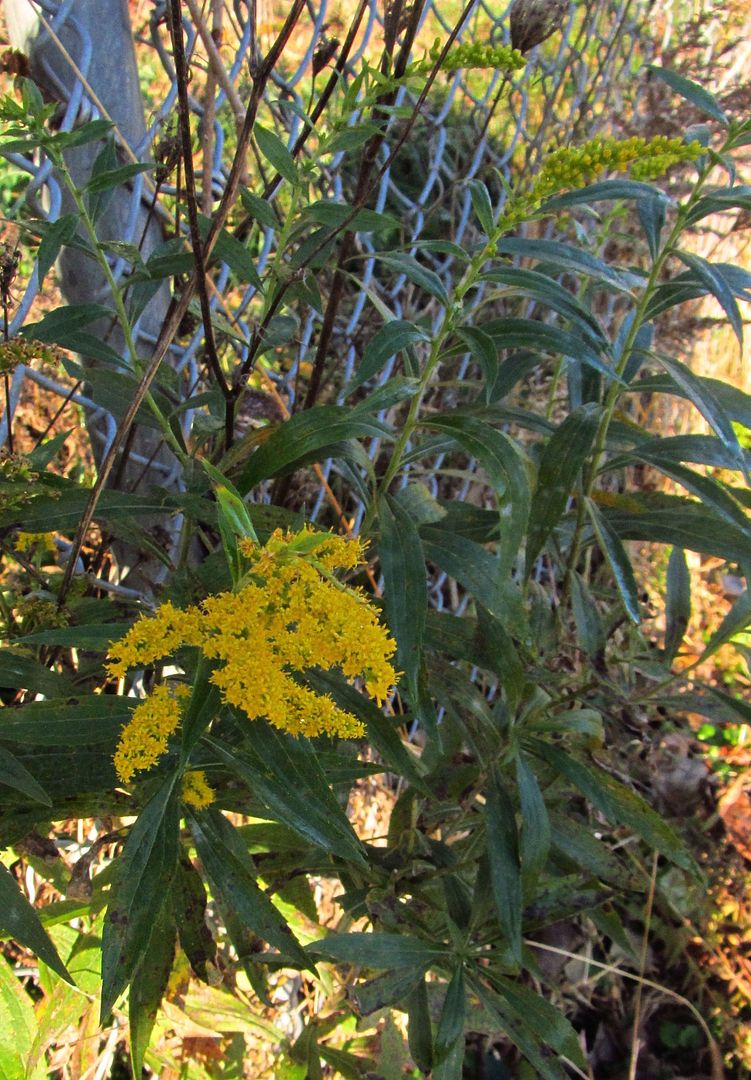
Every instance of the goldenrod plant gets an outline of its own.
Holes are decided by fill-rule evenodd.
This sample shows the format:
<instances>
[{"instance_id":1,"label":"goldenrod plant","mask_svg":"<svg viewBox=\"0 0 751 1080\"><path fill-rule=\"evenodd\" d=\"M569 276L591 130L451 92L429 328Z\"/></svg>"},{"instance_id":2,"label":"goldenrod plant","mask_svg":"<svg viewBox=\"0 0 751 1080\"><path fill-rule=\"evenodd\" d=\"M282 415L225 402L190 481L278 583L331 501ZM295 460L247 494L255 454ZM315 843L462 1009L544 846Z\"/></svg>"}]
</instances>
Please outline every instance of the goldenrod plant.
<instances>
[{"instance_id":1,"label":"goldenrod plant","mask_svg":"<svg viewBox=\"0 0 751 1080\"><path fill-rule=\"evenodd\" d=\"M587 1073L587 1047L540 961L546 927L562 923L589 928L637 965L623 914L648 892L653 855L689 888L702 878L674 823L653 807L610 750L617 725L666 710L748 720L748 704L697 679L681 652L691 599L685 550L712 554L744 581L740 594L700 662L749 623L748 459L733 425L751 425L751 398L733 386L696 375L661 343L659 317L693 298L712 295L740 340L751 274L692 255L683 237L708 215L751 206L733 159L751 141L751 121L729 117L708 90L660 68L654 71L704 123L683 135L604 135L549 147L533 175L512 172L499 199L480 178L468 183L474 222L460 245L450 236L424 242L450 261L443 276L425 264L421 245L359 247L362 236L398 236L399 220L369 203L389 130L404 147L415 118L397 96L429 97L436 77L467 65L514 72L526 61L512 46L437 41L427 54L415 42L419 19L407 8L381 64L338 71L322 114L296 116L305 138L287 143L277 133L284 102L261 106L303 5L293 4L276 49L253 58L249 109L233 129L225 189L203 215L197 205L182 34L172 21L184 185L160 197L176 231L151 257L99 236L108 191L154 169L149 161L121 163L105 118L58 130L54 109L27 78L1 106L0 152L44 156L76 207L60 224L25 216L23 242L36 248L41 279L69 245L98 263L109 290L90 306L61 303L0 348L4 368L46 354L115 417L115 435L97 454L96 475L66 475L58 459L65 432L9 454L0 464L3 570L0 739L1 839L7 851L38 832L55 835L64 820L98 821L112 858L92 863L98 848L52 878L60 897L36 911L4 864L0 869L0 928L38 956L48 983L83 987L65 1018L98 999L101 1025L128 1020L133 1075L168 1067L158 1042L161 1003L193 980L211 988L223 980L258 1014L284 971L319 988L330 1006L305 1015L302 1035L274 1029L281 1076L373 1075L368 1047L330 1035L391 1008L408 1033L409 1075L462 1080L469 1031L502 1044L516 1075L558 1080ZM116 482L134 423L158 432L181 473L178 486L130 490ZM381 845L362 838L346 807L353 786L372 775L387 776L394 803ZM671 548L660 639L652 639L631 540ZM630 403L650 393L691 402L707 433L677 436L643 427ZM356 365L345 373L330 335L369 262ZM139 354L134 324L165 281L173 299L152 355ZM198 332L203 345L198 386L162 362L171 344ZM255 287L242 328L209 305L213 290ZM161 568L144 589L110 553L118 539ZM101 147L90 181L77 187L65 155L90 141ZM83 329L99 318L121 327L126 355L113 355ZM553 31L555 19L532 5L535 22L526 37L516 9L515 35L526 50ZM81 974L75 932L102 957L95 985ZM632 477L647 465L674 484L670 492L639 490ZM629 230L627 266L605 246L616 218ZM331 882L335 917L322 926L313 882ZM290 362L305 324L312 336L290 382L274 379ZM398 318L378 286L401 279ZM103 367L83 370L72 354L90 349ZM258 422L248 422L254 393L268 409ZM580 221L595 222L595 241L585 244Z\"/></svg>"}]
</instances>

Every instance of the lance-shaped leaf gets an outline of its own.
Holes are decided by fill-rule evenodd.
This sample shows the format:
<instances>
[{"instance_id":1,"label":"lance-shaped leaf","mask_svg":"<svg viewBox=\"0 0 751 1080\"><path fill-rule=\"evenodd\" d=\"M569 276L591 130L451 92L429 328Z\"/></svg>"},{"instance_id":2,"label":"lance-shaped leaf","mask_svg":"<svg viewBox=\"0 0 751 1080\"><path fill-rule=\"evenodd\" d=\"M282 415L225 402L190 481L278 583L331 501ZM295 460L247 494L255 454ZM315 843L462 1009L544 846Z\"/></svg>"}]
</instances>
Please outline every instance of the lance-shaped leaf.
<instances>
[{"instance_id":1,"label":"lance-shaped leaf","mask_svg":"<svg viewBox=\"0 0 751 1080\"><path fill-rule=\"evenodd\" d=\"M596 505L592 500L587 500L587 509L600 546L607 558L628 616L637 626L641 620L638 587L629 557L617 533L607 519L601 515Z\"/></svg>"},{"instance_id":2,"label":"lance-shaped leaf","mask_svg":"<svg viewBox=\"0 0 751 1080\"><path fill-rule=\"evenodd\" d=\"M347 394L351 393L364 383L378 375L389 359L411 345L428 340L426 332L407 320L394 320L379 329L369 341L364 350L361 362L356 374L345 390Z\"/></svg>"},{"instance_id":3,"label":"lance-shaped leaf","mask_svg":"<svg viewBox=\"0 0 751 1080\"><path fill-rule=\"evenodd\" d=\"M128 997L130 1046L133 1077L141 1076L143 1061L162 1000L166 991L174 960L176 937L176 929L172 911L169 903L164 903L156 919L148 951L139 965L133 977Z\"/></svg>"},{"instance_id":4,"label":"lance-shaped leaf","mask_svg":"<svg viewBox=\"0 0 751 1080\"><path fill-rule=\"evenodd\" d=\"M501 514L499 556L499 574L504 575L512 568L522 538L526 531L531 499L526 459L518 446L505 434L474 416L453 413L449 415L432 417L422 423L427 429L448 435L483 466L497 494Z\"/></svg>"},{"instance_id":5,"label":"lance-shaped leaf","mask_svg":"<svg viewBox=\"0 0 751 1080\"><path fill-rule=\"evenodd\" d=\"M34 908L20 891L12 875L4 866L0 863L0 928L15 939L20 944L29 949L53 970L68 982L73 982L55 947L45 931Z\"/></svg>"},{"instance_id":6,"label":"lance-shaped leaf","mask_svg":"<svg viewBox=\"0 0 751 1080\"><path fill-rule=\"evenodd\" d=\"M667 575L666 616L666 624L664 650L665 663L669 665L675 658L681 646L691 616L691 581L684 550L678 547L674 547L669 557Z\"/></svg>"},{"instance_id":7,"label":"lance-shaped leaf","mask_svg":"<svg viewBox=\"0 0 751 1080\"><path fill-rule=\"evenodd\" d=\"M709 261L691 252L677 251L678 256L696 275L722 307L727 316L741 348L743 344L743 320L737 303L733 294L721 272L716 269Z\"/></svg>"},{"instance_id":8,"label":"lance-shaped leaf","mask_svg":"<svg viewBox=\"0 0 751 1080\"><path fill-rule=\"evenodd\" d=\"M18 709L6 708L0 711L0 739L32 746L44 745L61 747L84 746L101 743L113 742L130 716L136 700L110 695L87 695L75 704L69 704L66 699L35 702L31 702Z\"/></svg>"},{"instance_id":9,"label":"lance-shaped leaf","mask_svg":"<svg viewBox=\"0 0 751 1080\"><path fill-rule=\"evenodd\" d=\"M739 468L745 469L744 455L733 426L723 406L713 393L711 385L694 375L688 367L679 361L661 354L657 354L657 359L699 411L735 459Z\"/></svg>"},{"instance_id":10,"label":"lance-shaped leaf","mask_svg":"<svg viewBox=\"0 0 751 1080\"><path fill-rule=\"evenodd\" d=\"M116 878L111 890L102 939L102 997L101 1014L103 1022L109 1015L116 1001L149 950L152 933L170 888L178 857L179 811L175 776L168 779L145 807L130 831L117 867Z\"/></svg>"},{"instance_id":11,"label":"lance-shaped leaf","mask_svg":"<svg viewBox=\"0 0 751 1080\"><path fill-rule=\"evenodd\" d=\"M34 777L14 755L4 747L0 746L0 785L4 785L24 794L30 799L48 806L52 805L50 798Z\"/></svg>"},{"instance_id":12,"label":"lance-shaped leaf","mask_svg":"<svg viewBox=\"0 0 751 1080\"><path fill-rule=\"evenodd\" d=\"M678 865L696 875L698 871L695 863L674 831L641 797L602 770L595 771L577 760L561 749L538 740L529 740L525 744L531 752L545 760L557 774L565 777L608 819L628 826L640 835L653 847Z\"/></svg>"},{"instance_id":13,"label":"lance-shaped leaf","mask_svg":"<svg viewBox=\"0 0 751 1080\"><path fill-rule=\"evenodd\" d=\"M387 496L380 503L380 535L378 550L384 581L384 603L388 624L397 642L396 665L405 673L410 693L415 696L420 675L427 608L427 578L420 536L411 517L397 500Z\"/></svg>"},{"instance_id":14,"label":"lance-shaped leaf","mask_svg":"<svg viewBox=\"0 0 751 1080\"><path fill-rule=\"evenodd\" d=\"M311 968L310 962L281 914L257 883L254 863L239 834L219 811L210 809L200 815L190 817L191 831L196 843L196 849L212 888L224 906L234 914L244 926L280 952L286 961L303 968Z\"/></svg>"},{"instance_id":15,"label":"lance-shaped leaf","mask_svg":"<svg viewBox=\"0 0 751 1080\"><path fill-rule=\"evenodd\" d=\"M260 439L255 431L251 441L257 447L235 477L235 484L241 495L246 494L261 480L288 473L302 466L329 456L347 456L347 444L350 440L372 437L391 437L392 430L372 417L360 413L353 415L352 411L342 406L322 406L299 413L272 428L264 429ZM242 456L244 449L243 439L232 450L222 464L222 469L229 469L233 461Z\"/></svg>"},{"instance_id":16,"label":"lance-shaped leaf","mask_svg":"<svg viewBox=\"0 0 751 1080\"><path fill-rule=\"evenodd\" d=\"M555 431L544 448L538 472L538 480L530 513L526 557L526 574L530 574L545 543L565 511L569 497L577 484L581 470L591 451L598 428L601 409L597 405L589 404L574 410Z\"/></svg>"},{"instance_id":17,"label":"lance-shaped leaf","mask_svg":"<svg viewBox=\"0 0 751 1080\"><path fill-rule=\"evenodd\" d=\"M405 934L352 932L354 933L334 933L307 946L306 953L315 959L362 966L367 968L382 969L424 968L446 960L450 954L447 945L426 940Z\"/></svg>"},{"instance_id":18,"label":"lance-shaped leaf","mask_svg":"<svg viewBox=\"0 0 751 1080\"><path fill-rule=\"evenodd\" d=\"M345 814L332 792L313 747L306 738L294 738L271 727L264 720L252 721L252 735L240 747L232 747L211 736L206 740L224 763L247 783L248 787L267 807L271 818L288 826L307 840L333 855L362 864L364 858L362 846Z\"/></svg>"},{"instance_id":19,"label":"lance-shaped leaf","mask_svg":"<svg viewBox=\"0 0 751 1080\"><path fill-rule=\"evenodd\" d=\"M670 69L649 64L648 70L663 81L673 90L700 110L719 122L726 128L729 123L729 118L719 104L714 96L701 86Z\"/></svg>"},{"instance_id":20,"label":"lance-shaped leaf","mask_svg":"<svg viewBox=\"0 0 751 1080\"><path fill-rule=\"evenodd\" d=\"M499 922L512 956L520 965L522 957L522 885L518 830L513 805L509 796L499 777L494 775L488 787L485 817L486 825L486 839L493 893Z\"/></svg>"}]
</instances>

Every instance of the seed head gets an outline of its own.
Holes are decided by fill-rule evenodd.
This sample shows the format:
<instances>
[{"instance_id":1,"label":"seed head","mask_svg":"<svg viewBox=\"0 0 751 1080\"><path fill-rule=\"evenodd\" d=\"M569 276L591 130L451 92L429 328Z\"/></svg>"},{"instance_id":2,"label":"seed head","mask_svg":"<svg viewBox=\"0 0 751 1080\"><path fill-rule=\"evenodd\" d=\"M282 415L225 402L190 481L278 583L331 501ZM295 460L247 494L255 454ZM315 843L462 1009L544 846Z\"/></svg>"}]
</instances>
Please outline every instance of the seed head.
<instances>
[{"instance_id":1,"label":"seed head","mask_svg":"<svg viewBox=\"0 0 751 1080\"><path fill-rule=\"evenodd\" d=\"M569 0L514 0L510 13L511 46L524 54L544 41L560 28L569 9Z\"/></svg>"}]
</instances>

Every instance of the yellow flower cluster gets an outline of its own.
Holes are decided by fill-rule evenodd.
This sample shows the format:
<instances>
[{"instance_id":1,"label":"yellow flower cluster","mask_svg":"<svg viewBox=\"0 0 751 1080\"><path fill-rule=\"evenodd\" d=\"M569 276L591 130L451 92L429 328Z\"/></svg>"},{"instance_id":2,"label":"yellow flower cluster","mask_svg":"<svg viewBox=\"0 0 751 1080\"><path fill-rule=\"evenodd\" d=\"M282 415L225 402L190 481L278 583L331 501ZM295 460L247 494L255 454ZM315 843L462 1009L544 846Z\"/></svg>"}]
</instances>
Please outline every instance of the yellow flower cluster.
<instances>
[{"instance_id":1,"label":"yellow flower cluster","mask_svg":"<svg viewBox=\"0 0 751 1080\"><path fill-rule=\"evenodd\" d=\"M704 151L698 141L687 143L680 138L670 138L660 135L648 140L637 136L622 140L611 137L596 137L578 146L558 148L547 155L530 194L537 199L545 199L563 190L584 186L606 171L622 171L630 167L632 175L641 179L654 178L665 172L672 165L683 160L694 160Z\"/></svg>"},{"instance_id":2,"label":"yellow flower cluster","mask_svg":"<svg viewBox=\"0 0 751 1080\"><path fill-rule=\"evenodd\" d=\"M51 541L54 536L54 532L27 532L19 531L16 537L15 546L16 551L23 553L28 551L36 545L41 543L46 548L51 547Z\"/></svg>"},{"instance_id":3,"label":"yellow flower cluster","mask_svg":"<svg viewBox=\"0 0 751 1080\"><path fill-rule=\"evenodd\" d=\"M478 42L472 43L467 42L452 46L441 64L441 72L452 73L461 69L490 69L508 71L516 71L527 65L520 51L508 45L499 45L495 46ZM416 74L428 74L438 61L443 48L443 43L440 38L436 38L427 56L412 67L411 71Z\"/></svg>"},{"instance_id":4,"label":"yellow flower cluster","mask_svg":"<svg viewBox=\"0 0 751 1080\"><path fill-rule=\"evenodd\" d=\"M215 792L206 780L204 770L192 770L185 773L182 780L181 795L183 802L194 809L199 811L205 809L213 803L215 798Z\"/></svg>"},{"instance_id":5,"label":"yellow flower cluster","mask_svg":"<svg viewBox=\"0 0 751 1080\"><path fill-rule=\"evenodd\" d=\"M178 685L171 690L167 684L161 684L135 709L128 724L123 728L113 760L116 772L122 783L129 784L136 772L149 770L166 751L169 739L180 724L181 710L178 698L189 692L187 687Z\"/></svg>"},{"instance_id":6,"label":"yellow flower cluster","mask_svg":"<svg viewBox=\"0 0 751 1080\"><path fill-rule=\"evenodd\" d=\"M199 607L181 611L166 603L152 617L139 620L122 640L111 646L109 670L119 677L133 664L148 664L184 645L198 646L206 657L221 662L210 677L221 690L225 701L241 709L250 719L264 717L277 728L312 737L324 733L347 737L361 736L365 729L354 716L339 708L329 696L316 694L296 680L293 674L311 667L340 668L347 678L363 677L367 693L380 703L386 698L397 677L391 662L396 647L364 592L340 583L333 571L353 569L363 558L362 543L306 528L297 533L275 532L263 548L249 540L239 543L249 567L237 591L210 597Z\"/></svg>"}]
</instances>

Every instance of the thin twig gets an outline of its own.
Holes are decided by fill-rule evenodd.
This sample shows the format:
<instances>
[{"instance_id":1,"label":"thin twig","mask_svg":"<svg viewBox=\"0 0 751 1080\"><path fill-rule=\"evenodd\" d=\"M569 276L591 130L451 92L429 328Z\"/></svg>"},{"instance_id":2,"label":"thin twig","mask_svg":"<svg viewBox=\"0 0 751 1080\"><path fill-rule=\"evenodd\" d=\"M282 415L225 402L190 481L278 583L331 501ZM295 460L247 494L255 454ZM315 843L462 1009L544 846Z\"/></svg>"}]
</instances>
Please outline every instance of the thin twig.
<instances>
[{"instance_id":1,"label":"thin twig","mask_svg":"<svg viewBox=\"0 0 751 1080\"><path fill-rule=\"evenodd\" d=\"M172 41L178 94L178 110L185 177L185 190L192 247L196 266L195 273L203 322L206 353L208 362L225 400L230 399L231 391L221 366L216 349L206 279L206 263L199 229L197 199L190 127L190 112L187 85L187 67L184 49L180 0L170 0L168 24Z\"/></svg>"},{"instance_id":2,"label":"thin twig","mask_svg":"<svg viewBox=\"0 0 751 1080\"><path fill-rule=\"evenodd\" d=\"M208 73L214 76L226 95L235 116L236 124L239 130L242 126L245 110L242 101L227 72L214 39L202 16L200 6L193 0L185 0L195 27L206 49L209 63ZM214 3L213 7L215 20L217 7Z\"/></svg>"}]
</instances>

